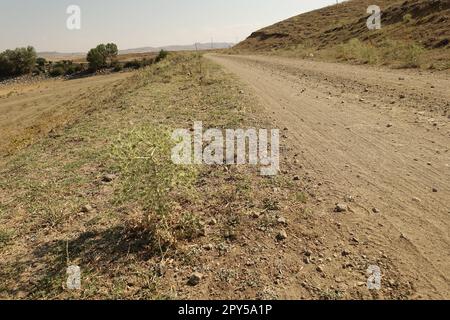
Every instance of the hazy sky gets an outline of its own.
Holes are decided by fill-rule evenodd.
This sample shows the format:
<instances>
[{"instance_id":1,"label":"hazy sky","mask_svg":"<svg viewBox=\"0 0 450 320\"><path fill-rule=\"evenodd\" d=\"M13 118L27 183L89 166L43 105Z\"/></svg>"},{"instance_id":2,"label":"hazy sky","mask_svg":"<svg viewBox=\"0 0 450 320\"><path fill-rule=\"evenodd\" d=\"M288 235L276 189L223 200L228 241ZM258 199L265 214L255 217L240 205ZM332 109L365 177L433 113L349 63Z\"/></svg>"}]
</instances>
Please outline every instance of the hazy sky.
<instances>
[{"instance_id":1,"label":"hazy sky","mask_svg":"<svg viewBox=\"0 0 450 320\"><path fill-rule=\"evenodd\" d=\"M212 37L217 42L234 42L243 40L253 31L297 14L335 3L336 0L169 0L0 0L0 50L21 46L32 45L39 51L77 52L86 50L101 42L116 42L120 49L126 49L147 46L158 46L178 44L191 44L197 42L210 42ZM66 12L68 5L78 5L81 9L81 30L70 31L66 27L66 21L69 16Z\"/></svg>"}]
</instances>

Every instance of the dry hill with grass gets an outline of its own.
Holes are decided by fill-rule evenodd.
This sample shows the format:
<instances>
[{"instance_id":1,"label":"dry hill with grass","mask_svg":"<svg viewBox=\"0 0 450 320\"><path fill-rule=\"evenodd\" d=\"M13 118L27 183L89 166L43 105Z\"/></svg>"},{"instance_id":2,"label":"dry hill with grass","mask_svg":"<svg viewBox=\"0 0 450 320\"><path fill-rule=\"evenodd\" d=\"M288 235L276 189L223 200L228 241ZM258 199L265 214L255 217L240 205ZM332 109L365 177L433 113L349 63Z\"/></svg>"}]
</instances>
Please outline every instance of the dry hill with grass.
<instances>
[{"instance_id":1,"label":"dry hill with grass","mask_svg":"<svg viewBox=\"0 0 450 320\"><path fill-rule=\"evenodd\" d=\"M375 2L371 0L351 0L346 2L299 15L260 30L255 32L247 39L236 46L235 50L246 51L275 51L279 52L292 51L309 56L312 52L341 59L354 60L365 63L382 62L397 60L405 60L393 56L393 52L404 52L403 55L412 55L414 60L420 55L424 55L424 61L428 63L427 67L435 67L441 69L448 68L450 59L450 0L420 0L400 1L380 0ZM370 15L366 13L368 6L375 4L381 7L382 13L382 29L372 31L367 28L366 22ZM377 52L371 53L371 48L384 48L383 52ZM341 45L351 43L350 50L345 50ZM408 66L423 65L413 60ZM364 51L357 54L342 51Z\"/></svg>"}]
</instances>

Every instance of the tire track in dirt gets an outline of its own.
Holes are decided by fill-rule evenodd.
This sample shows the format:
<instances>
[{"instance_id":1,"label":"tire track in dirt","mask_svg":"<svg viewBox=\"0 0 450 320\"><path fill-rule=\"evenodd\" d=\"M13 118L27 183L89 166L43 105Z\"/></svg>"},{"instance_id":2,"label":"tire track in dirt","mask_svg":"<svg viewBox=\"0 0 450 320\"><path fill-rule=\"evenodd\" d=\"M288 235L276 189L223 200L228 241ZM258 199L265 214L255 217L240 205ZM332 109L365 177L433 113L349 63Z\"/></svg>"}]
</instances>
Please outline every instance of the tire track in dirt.
<instances>
[{"instance_id":1,"label":"tire track in dirt","mask_svg":"<svg viewBox=\"0 0 450 320\"><path fill-rule=\"evenodd\" d=\"M415 284L419 295L431 297L450 297L450 259L449 219L450 207L450 133L446 107L450 98L450 92L444 89L450 87L450 80L442 75L420 74L416 72L397 71L279 58L252 56L227 56L212 55L207 56L238 76L252 89L266 110L271 113L276 125L289 130L288 143L297 153L301 153L304 167L314 172L314 176L324 181L332 181L324 186L336 201L350 194L358 200L352 206L352 217L345 221L370 232L370 241L382 250L389 253L398 270ZM395 103L390 102L396 94L402 97ZM382 212L378 214L372 212L373 207ZM367 87L371 89L360 92Z\"/></svg>"}]
</instances>

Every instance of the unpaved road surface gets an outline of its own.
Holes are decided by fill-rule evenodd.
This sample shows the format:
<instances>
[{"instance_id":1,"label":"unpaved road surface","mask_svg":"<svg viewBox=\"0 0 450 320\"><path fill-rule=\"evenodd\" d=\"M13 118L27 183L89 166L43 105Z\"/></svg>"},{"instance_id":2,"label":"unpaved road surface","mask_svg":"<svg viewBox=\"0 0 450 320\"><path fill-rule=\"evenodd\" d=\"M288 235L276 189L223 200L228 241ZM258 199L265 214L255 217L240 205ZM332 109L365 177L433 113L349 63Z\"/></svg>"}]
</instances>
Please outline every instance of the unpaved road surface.
<instances>
[{"instance_id":1,"label":"unpaved road surface","mask_svg":"<svg viewBox=\"0 0 450 320\"><path fill-rule=\"evenodd\" d=\"M389 256L392 266L414 287L418 298L450 298L450 128L449 124L450 86L450 76L416 71L388 70L274 57L209 55L210 59L220 64L240 78L249 88L250 93L258 97L265 110L271 115L274 125L287 133L284 137L290 151L284 156L299 155L299 166L320 183L320 193L324 198L322 207L329 208L329 214L339 214L332 211L336 202L348 203L349 209L343 216L342 221L370 247Z\"/></svg>"}]
</instances>

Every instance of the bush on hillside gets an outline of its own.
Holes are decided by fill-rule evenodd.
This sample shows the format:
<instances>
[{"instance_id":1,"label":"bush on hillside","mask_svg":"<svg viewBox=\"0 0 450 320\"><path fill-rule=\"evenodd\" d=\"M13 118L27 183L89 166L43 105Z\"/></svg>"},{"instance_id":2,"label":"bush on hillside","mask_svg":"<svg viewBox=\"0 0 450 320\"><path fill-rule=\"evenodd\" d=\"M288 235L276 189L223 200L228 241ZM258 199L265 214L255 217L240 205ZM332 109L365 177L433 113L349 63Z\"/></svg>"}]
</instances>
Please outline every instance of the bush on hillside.
<instances>
[{"instance_id":1,"label":"bush on hillside","mask_svg":"<svg viewBox=\"0 0 450 320\"><path fill-rule=\"evenodd\" d=\"M365 64L375 64L378 60L377 55L376 48L359 40L355 38L348 42L337 47L338 57L345 60Z\"/></svg>"},{"instance_id":2,"label":"bush on hillside","mask_svg":"<svg viewBox=\"0 0 450 320\"><path fill-rule=\"evenodd\" d=\"M124 68L129 68L138 69L142 67L143 66L141 61L134 59L136 60L131 61L127 61L124 66Z\"/></svg>"},{"instance_id":3,"label":"bush on hillside","mask_svg":"<svg viewBox=\"0 0 450 320\"><path fill-rule=\"evenodd\" d=\"M161 50L155 60L156 64L157 63L163 60L168 56L168 52L164 50Z\"/></svg>"}]
</instances>

